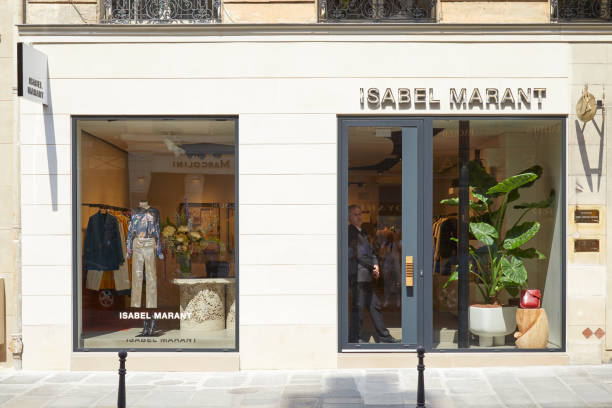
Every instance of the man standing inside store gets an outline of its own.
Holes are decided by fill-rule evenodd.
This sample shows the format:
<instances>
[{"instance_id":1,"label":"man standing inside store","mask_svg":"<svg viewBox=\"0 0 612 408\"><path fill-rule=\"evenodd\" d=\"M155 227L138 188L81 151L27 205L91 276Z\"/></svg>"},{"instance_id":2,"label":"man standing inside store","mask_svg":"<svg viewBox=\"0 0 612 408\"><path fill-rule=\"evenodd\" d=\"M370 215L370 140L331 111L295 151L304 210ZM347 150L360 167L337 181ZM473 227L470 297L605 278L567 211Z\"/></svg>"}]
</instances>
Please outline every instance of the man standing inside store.
<instances>
[{"instance_id":1,"label":"man standing inside store","mask_svg":"<svg viewBox=\"0 0 612 408\"><path fill-rule=\"evenodd\" d=\"M361 208L355 204L348 207L349 219L348 241L349 245L349 286L352 298L351 305L351 313L349 327L349 343L364 342L360 337L364 314L364 308L368 309L375 331L374 336L375 342L394 343L400 342L391 336L383 321L381 303L374 292L373 279L379 278L380 272L377 258L367 235L361 228L363 222Z\"/></svg>"}]
</instances>

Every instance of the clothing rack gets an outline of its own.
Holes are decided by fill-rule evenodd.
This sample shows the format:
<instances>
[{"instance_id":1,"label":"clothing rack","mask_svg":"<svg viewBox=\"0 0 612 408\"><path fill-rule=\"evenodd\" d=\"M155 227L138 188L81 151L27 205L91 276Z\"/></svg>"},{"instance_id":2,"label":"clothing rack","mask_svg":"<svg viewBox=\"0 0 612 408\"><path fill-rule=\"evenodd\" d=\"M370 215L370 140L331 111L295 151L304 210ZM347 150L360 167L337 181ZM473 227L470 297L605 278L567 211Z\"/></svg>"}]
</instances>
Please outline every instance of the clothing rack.
<instances>
[{"instance_id":1,"label":"clothing rack","mask_svg":"<svg viewBox=\"0 0 612 408\"><path fill-rule=\"evenodd\" d=\"M441 249L442 237L442 229L444 224L448 221L457 220L456 214L452 215L444 215L435 217L432 221L433 242L433 269L434 273L441 270L440 265L442 258L448 258L448 256L442 257L440 253ZM445 241L447 245L449 241Z\"/></svg>"},{"instance_id":2,"label":"clothing rack","mask_svg":"<svg viewBox=\"0 0 612 408\"><path fill-rule=\"evenodd\" d=\"M96 203L83 203L80 205L91 207L99 208L104 209L108 209L118 211L130 211L130 209L128 208L121 207L104 204Z\"/></svg>"},{"instance_id":3,"label":"clothing rack","mask_svg":"<svg viewBox=\"0 0 612 408\"><path fill-rule=\"evenodd\" d=\"M444 218L456 217L459 215L455 212L452 213L444 214L437 215L432 217L432 221L436 221L441 219Z\"/></svg>"}]
</instances>

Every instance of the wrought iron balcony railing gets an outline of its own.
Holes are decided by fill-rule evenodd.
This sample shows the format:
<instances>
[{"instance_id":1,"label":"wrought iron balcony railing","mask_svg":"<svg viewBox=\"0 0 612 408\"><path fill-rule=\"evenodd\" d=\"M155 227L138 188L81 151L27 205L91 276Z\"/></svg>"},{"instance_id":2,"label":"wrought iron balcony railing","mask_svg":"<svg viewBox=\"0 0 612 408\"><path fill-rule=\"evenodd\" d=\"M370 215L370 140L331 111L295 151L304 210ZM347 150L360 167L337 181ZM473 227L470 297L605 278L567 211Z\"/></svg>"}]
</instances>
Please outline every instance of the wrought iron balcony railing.
<instances>
[{"instance_id":1,"label":"wrought iron balcony railing","mask_svg":"<svg viewBox=\"0 0 612 408\"><path fill-rule=\"evenodd\" d=\"M320 22L357 22L364 21L387 22L403 22L407 21L426 22L435 22L436 18L436 6L437 0L319 0L319 18Z\"/></svg>"},{"instance_id":2,"label":"wrought iron balcony railing","mask_svg":"<svg viewBox=\"0 0 612 408\"><path fill-rule=\"evenodd\" d=\"M578 21L586 22L591 21L595 21L612 22L612 17L611 13L612 7L612 0L551 0L551 11L552 19L559 22Z\"/></svg>"},{"instance_id":3,"label":"wrought iron balcony railing","mask_svg":"<svg viewBox=\"0 0 612 408\"><path fill-rule=\"evenodd\" d=\"M183 24L206 23L217 23L221 22L221 0L102 0L101 9L101 22L113 24L168 24L175 23Z\"/></svg>"}]
</instances>

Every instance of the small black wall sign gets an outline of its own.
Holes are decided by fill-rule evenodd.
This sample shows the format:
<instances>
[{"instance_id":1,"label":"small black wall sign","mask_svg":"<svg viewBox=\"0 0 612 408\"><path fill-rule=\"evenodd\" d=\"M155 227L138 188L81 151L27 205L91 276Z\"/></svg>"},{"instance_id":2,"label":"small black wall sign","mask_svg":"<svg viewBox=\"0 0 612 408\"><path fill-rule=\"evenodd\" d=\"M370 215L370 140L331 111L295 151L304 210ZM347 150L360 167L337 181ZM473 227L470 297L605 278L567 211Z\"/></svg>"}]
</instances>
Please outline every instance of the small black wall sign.
<instances>
[{"instance_id":1,"label":"small black wall sign","mask_svg":"<svg viewBox=\"0 0 612 408\"><path fill-rule=\"evenodd\" d=\"M574 223L599 223L599 210L595 209L576 209L574 215Z\"/></svg>"},{"instance_id":2,"label":"small black wall sign","mask_svg":"<svg viewBox=\"0 0 612 408\"><path fill-rule=\"evenodd\" d=\"M574 252L599 252L599 239L576 239L574 242Z\"/></svg>"}]
</instances>

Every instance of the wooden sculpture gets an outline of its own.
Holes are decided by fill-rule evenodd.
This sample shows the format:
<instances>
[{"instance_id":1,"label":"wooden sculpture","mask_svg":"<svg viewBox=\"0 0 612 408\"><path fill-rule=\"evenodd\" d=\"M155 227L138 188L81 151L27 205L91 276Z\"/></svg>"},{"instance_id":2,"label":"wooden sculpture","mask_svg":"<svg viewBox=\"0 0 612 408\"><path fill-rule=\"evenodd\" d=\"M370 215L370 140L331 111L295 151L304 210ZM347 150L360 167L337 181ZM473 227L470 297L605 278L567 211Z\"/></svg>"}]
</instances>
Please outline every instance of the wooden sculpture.
<instances>
[{"instance_id":1,"label":"wooden sculpture","mask_svg":"<svg viewBox=\"0 0 612 408\"><path fill-rule=\"evenodd\" d=\"M543 308L531 309L522 309L518 308L516 314L518 330L514 335L517 348L546 348L548 342L549 332L549 328L547 316L545 311Z\"/></svg>"}]
</instances>

